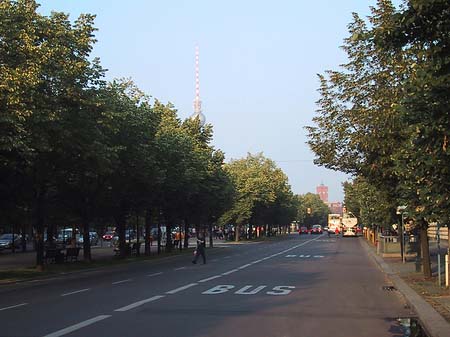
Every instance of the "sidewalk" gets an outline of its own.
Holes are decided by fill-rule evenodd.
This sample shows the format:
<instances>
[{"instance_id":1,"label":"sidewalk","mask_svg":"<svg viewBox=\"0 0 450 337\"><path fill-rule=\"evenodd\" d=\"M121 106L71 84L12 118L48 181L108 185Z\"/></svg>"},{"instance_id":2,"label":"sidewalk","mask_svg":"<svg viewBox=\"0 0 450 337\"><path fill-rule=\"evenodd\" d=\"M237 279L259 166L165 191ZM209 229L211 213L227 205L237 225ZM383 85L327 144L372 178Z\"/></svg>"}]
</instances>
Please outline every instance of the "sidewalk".
<instances>
[{"instance_id":1,"label":"sidewalk","mask_svg":"<svg viewBox=\"0 0 450 337\"><path fill-rule=\"evenodd\" d=\"M361 238L362 245L374 259L378 265L387 275L394 285L403 295L409 304L415 311L423 327L430 337L450 337L450 290L438 286L436 276L429 280L424 277L422 272L417 272L414 260L408 260L404 264L400 258L382 258L376 254L376 248L363 238ZM432 270L437 269L432 264Z\"/></svg>"}]
</instances>

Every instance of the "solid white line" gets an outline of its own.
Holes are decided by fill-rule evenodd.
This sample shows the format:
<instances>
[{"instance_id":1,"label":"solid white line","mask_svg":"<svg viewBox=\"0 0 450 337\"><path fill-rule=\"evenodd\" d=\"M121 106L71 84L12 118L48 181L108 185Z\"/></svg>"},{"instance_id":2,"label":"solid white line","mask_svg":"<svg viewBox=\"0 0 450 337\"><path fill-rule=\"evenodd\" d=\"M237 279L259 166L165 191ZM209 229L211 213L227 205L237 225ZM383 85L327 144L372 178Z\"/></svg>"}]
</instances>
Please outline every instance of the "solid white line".
<instances>
[{"instance_id":1,"label":"solid white line","mask_svg":"<svg viewBox=\"0 0 450 337\"><path fill-rule=\"evenodd\" d=\"M158 272L156 273L155 273L147 275L149 277L151 277L163 274L162 272Z\"/></svg>"},{"instance_id":2,"label":"solid white line","mask_svg":"<svg viewBox=\"0 0 450 337\"><path fill-rule=\"evenodd\" d=\"M136 302L121 308L117 309L116 309L113 311L122 312L127 311L142 305L146 303L154 301L159 299L165 297L164 295L158 295L147 299Z\"/></svg>"},{"instance_id":3,"label":"solid white line","mask_svg":"<svg viewBox=\"0 0 450 337\"><path fill-rule=\"evenodd\" d=\"M111 283L113 284L111 285L121 284L122 283L129 282L133 279L128 279L124 280Z\"/></svg>"},{"instance_id":4,"label":"solid white line","mask_svg":"<svg viewBox=\"0 0 450 337\"><path fill-rule=\"evenodd\" d=\"M251 264L248 264L241 266L236 269L243 269L248 267L252 265Z\"/></svg>"},{"instance_id":5,"label":"solid white line","mask_svg":"<svg viewBox=\"0 0 450 337\"><path fill-rule=\"evenodd\" d=\"M182 267L174 269L174 271L176 271L186 269L186 267Z\"/></svg>"},{"instance_id":6,"label":"solid white line","mask_svg":"<svg viewBox=\"0 0 450 337\"><path fill-rule=\"evenodd\" d=\"M259 260L253 261L252 264L254 264L259 263L263 261L263 259L261 259Z\"/></svg>"},{"instance_id":7,"label":"solid white line","mask_svg":"<svg viewBox=\"0 0 450 337\"><path fill-rule=\"evenodd\" d=\"M220 274L225 276L238 271L238 269L234 269L232 270L231 270L227 272L221 273L223 274Z\"/></svg>"},{"instance_id":8,"label":"solid white line","mask_svg":"<svg viewBox=\"0 0 450 337\"><path fill-rule=\"evenodd\" d=\"M203 279L197 282L201 283L205 282L218 278L222 277L222 275L216 275L205 279Z\"/></svg>"},{"instance_id":9,"label":"solid white line","mask_svg":"<svg viewBox=\"0 0 450 337\"><path fill-rule=\"evenodd\" d=\"M198 285L197 283L192 283L187 285L186 285L176 289L166 292L166 294L174 294L178 292L182 291L191 287Z\"/></svg>"},{"instance_id":10,"label":"solid white line","mask_svg":"<svg viewBox=\"0 0 450 337\"><path fill-rule=\"evenodd\" d=\"M43 337L57 337L65 335L75 331L92 324L105 319L111 317L111 315L101 315L82 322L52 333L45 336Z\"/></svg>"},{"instance_id":11,"label":"solid white line","mask_svg":"<svg viewBox=\"0 0 450 337\"><path fill-rule=\"evenodd\" d=\"M11 306L2 308L0 308L0 311L6 310L22 306L28 305L28 303L22 303L20 304Z\"/></svg>"},{"instance_id":12,"label":"solid white line","mask_svg":"<svg viewBox=\"0 0 450 337\"><path fill-rule=\"evenodd\" d=\"M75 291L68 293L63 294L61 295L62 297L70 295L79 293L84 292L91 290L91 288L85 288L87 289L83 289Z\"/></svg>"}]
</instances>

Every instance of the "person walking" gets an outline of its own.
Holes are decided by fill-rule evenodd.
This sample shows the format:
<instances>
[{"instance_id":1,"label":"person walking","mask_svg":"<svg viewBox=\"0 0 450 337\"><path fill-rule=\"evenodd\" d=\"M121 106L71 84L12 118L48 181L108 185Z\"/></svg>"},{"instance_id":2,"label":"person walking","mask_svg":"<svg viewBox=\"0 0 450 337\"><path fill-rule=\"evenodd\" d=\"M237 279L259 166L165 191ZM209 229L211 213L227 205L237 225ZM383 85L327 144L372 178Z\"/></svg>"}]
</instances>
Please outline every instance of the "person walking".
<instances>
[{"instance_id":1,"label":"person walking","mask_svg":"<svg viewBox=\"0 0 450 337\"><path fill-rule=\"evenodd\" d=\"M194 260L191 262L196 265L198 257L201 255L203 260L203 264L206 264L205 247L205 240L204 236L200 234L197 239L197 246Z\"/></svg>"}]
</instances>

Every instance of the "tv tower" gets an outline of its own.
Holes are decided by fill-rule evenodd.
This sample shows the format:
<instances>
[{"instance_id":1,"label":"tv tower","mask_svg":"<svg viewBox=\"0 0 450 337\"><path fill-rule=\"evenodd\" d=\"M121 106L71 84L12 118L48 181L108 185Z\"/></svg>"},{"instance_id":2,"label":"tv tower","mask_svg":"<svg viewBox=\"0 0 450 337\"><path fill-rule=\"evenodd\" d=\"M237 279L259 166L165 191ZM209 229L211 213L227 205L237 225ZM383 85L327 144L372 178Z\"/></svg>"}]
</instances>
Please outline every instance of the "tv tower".
<instances>
[{"instance_id":1,"label":"tv tower","mask_svg":"<svg viewBox=\"0 0 450 337\"><path fill-rule=\"evenodd\" d=\"M191 114L191 119L195 119L198 118L200 122L200 126L204 125L206 120L201 108L200 91L199 70L199 50L198 46L196 46L195 51L195 98L193 104L194 111L192 115Z\"/></svg>"}]
</instances>

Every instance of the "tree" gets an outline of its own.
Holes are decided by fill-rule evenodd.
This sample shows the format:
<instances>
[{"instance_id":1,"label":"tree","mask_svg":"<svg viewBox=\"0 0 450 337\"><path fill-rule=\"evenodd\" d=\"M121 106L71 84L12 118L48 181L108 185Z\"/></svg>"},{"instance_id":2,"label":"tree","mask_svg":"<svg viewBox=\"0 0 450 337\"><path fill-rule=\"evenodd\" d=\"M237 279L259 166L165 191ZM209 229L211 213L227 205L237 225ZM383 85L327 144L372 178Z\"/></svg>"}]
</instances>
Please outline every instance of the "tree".
<instances>
[{"instance_id":1,"label":"tree","mask_svg":"<svg viewBox=\"0 0 450 337\"><path fill-rule=\"evenodd\" d=\"M277 219L274 216L274 207L284 205L283 200L288 200L292 193L285 174L277 167L274 162L266 158L261 153L254 156L249 153L246 158L238 160L234 160L225 166L225 170L229 174L236 189L236 193L233 205L229 210L225 212L221 219L221 223L228 224L230 223L235 224L235 231L236 241L238 241L242 226L248 224L253 225L256 223L270 227L277 223ZM293 219L283 225L289 224Z\"/></svg>"},{"instance_id":2,"label":"tree","mask_svg":"<svg viewBox=\"0 0 450 337\"><path fill-rule=\"evenodd\" d=\"M5 1L0 2L0 14L1 18L0 31L1 41L0 48L0 74L0 99L1 111L0 170L9 172L27 182L25 189L21 190L23 199L32 201L28 208L33 208L33 217L37 235L37 267L43 269L43 234L45 219L49 217L51 204L58 194L56 179L58 171L66 164L60 154L65 152L69 143L68 127L79 108L86 112L90 103L85 104L90 88L98 85L103 72L97 60L89 60L89 54L95 41L93 37L93 15L81 15L72 26L66 14L54 13L49 17L39 15L36 11L38 6L35 1L19 0L15 2Z\"/></svg>"},{"instance_id":3,"label":"tree","mask_svg":"<svg viewBox=\"0 0 450 337\"><path fill-rule=\"evenodd\" d=\"M320 198L317 194L309 193L304 194L306 195L297 195L296 197L298 201L297 215L296 220L301 224L305 226L310 228L312 225L319 224L323 226L327 226L327 216L330 212L328 207Z\"/></svg>"},{"instance_id":4,"label":"tree","mask_svg":"<svg viewBox=\"0 0 450 337\"><path fill-rule=\"evenodd\" d=\"M421 226L421 244L427 242L426 230L429 221L447 222L449 218L450 200L448 195L450 172L448 165L450 154L448 148L450 124L448 116L448 108L450 100L450 59L449 44L450 8L447 0L409 0L404 10L393 16L394 25L386 29L377 31L378 43L396 55L412 54L411 63L415 70L414 75L404 79L405 94L397 107L408 139L396 158L398 162L397 173L405 183L405 187L402 191L403 197L408 200L409 212L414 215ZM428 254L424 254L424 274L431 277L431 270L428 258ZM427 244L423 250L428 251Z\"/></svg>"}]
</instances>

